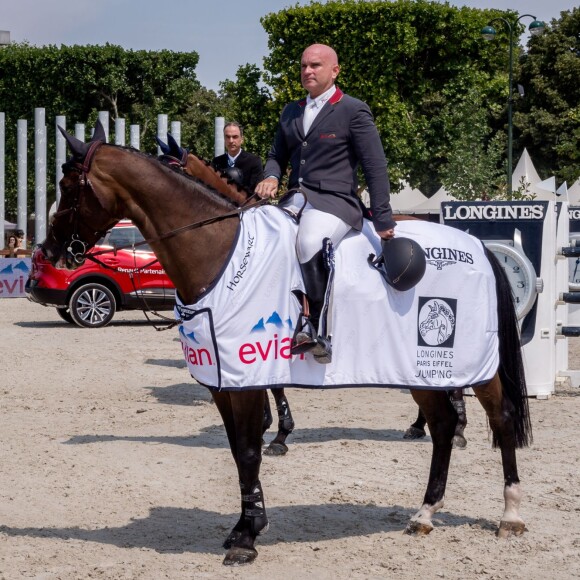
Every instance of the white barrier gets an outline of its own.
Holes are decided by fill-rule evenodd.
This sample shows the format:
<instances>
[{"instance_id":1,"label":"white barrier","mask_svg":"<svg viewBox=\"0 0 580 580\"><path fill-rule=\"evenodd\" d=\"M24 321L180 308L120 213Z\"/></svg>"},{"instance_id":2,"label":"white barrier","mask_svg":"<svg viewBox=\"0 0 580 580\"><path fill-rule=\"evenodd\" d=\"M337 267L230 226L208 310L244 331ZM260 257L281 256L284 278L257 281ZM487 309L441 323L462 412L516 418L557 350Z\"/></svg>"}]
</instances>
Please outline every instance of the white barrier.
<instances>
[{"instance_id":1,"label":"white barrier","mask_svg":"<svg viewBox=\"0 0 580 580\"><path fill-rule=\"evenodd\" d=\"M18 298L26 296L25 289L25 285L31 266L31 258L0 258L0 298Z\"/></svg>"}]
</instances>

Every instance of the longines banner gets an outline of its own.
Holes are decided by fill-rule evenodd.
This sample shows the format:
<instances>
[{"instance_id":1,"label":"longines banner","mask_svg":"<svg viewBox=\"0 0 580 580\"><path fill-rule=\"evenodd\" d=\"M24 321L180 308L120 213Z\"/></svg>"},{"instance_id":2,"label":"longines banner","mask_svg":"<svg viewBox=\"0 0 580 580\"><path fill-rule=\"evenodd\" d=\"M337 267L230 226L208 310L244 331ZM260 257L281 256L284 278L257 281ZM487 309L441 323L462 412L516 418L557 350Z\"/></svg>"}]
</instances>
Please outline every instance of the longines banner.
<instances>
[{"instance_id":1,"label":"longines banner","mask_svg":"<svg viewBox=\"0 0 580 580\"><path fill-rule=\"evenodd\" d=\"M549 201L535 201L459 202L444 202L441 206L441 215L444 224L466 231L484 241L491 240L512 240L515 228L520 229L523 248L526 254L533 264L537 272L541 272L541 255L543 228L547 214Z\"/></svg>"},{"instance_id":2,"label":"longines banner","mask_svg":"<svg viewBox=\"0 0 580 580\"><path fill-rule=\"evenodd\" d=\"M25 285L31 266L31 258L0 258L0 298L12 298L25 297Z\"/></svg>"}]
</instances>

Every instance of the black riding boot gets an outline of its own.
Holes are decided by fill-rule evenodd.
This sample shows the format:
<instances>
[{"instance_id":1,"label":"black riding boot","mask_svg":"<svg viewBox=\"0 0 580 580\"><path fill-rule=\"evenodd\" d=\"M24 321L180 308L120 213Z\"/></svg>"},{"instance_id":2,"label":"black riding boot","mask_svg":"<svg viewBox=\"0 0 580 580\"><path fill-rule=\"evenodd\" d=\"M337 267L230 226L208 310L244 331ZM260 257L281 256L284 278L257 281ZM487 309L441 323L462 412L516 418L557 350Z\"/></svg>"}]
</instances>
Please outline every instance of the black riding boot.
<instances>
[{"instance_id":1,"label":"black riding boot","mask_svg":"<svg viewBox=\"0 0 580 580\"><path fill-rule=\"evenodd\" d=\"M330 338L326 331L326 322L324 320L321 328L321 318L329 277L329 272L324 263L323 253L321 250L309 261L300 265L306 290L309 307L309 316L301 315L293 341L292 354L312 353L316 361L322 364L327 364L331 362L332 352Z\"/></svg>"}]
</instances>

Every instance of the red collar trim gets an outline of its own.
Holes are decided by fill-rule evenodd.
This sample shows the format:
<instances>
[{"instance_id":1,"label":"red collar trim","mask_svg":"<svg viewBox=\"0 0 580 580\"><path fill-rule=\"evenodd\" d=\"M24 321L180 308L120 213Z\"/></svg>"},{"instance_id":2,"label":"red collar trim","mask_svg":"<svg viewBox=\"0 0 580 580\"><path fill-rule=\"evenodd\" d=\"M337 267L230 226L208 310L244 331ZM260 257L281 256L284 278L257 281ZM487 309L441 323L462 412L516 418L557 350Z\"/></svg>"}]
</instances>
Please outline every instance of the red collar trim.
<instances>
[{"instance_id":1,"label":"red collar trim","mask_svg":"<svg viewBox=\"0 0 580 580\"><path fill-rule=\"evenodd\" d=\"M328 101L331 105L333 105L337 103L343 98L344 94L340 88L336 86L336 89L334 93L330 98ZM298 106L301 107L305 107L307 102L306 98L303 99L299 101L298 102Z\"/></svg>"},{"instance_id":2,"label":"red collar trim","mask_svg":"<svg viewBox=\"0 0 580 580\"><path fill-rule=\"evenodd\" d=\"M339 87L336 87L336 90L329 100L330 105L334 105L337 103L343 98L344 94Z\"/></svg>"}]
</instances>

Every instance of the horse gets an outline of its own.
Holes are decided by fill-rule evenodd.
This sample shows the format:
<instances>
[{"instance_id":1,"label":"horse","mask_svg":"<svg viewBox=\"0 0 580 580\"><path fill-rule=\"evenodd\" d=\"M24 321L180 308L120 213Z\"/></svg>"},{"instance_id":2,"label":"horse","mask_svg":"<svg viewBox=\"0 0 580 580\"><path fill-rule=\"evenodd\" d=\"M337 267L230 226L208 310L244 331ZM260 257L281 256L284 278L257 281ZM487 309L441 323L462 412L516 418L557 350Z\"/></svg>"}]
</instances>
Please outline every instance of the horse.
<instances>
[{"instance_id":1,"label":"horse","mask_svg":"<svg viewBox=\"0 0 580 580\"><path fill-rule=\"evenodd\" d=\"M55 265L72 268L109 227L123 217L132 219L151 246L176 287L183 304L195 304L220 276L229 259L240 224L240 208L197 181L171 169L154 158L129 148L108 144L97 138L85 144L63 131L74 156L63 167L60 202L41 248L48 259ZM504 483L504 508L497 532L500 538L523 534L526 528L519 512L522 494L517 468L516 449L530 445L532 434L517 323L510 287L504 272L490 252L485 251L493 276L496 295L492 304L497 307L497 365L490 369L491 378L473 385L475 395L485 410L493 435L492 444L501 449ZM241 515L223 544L227 551L222 564L229 566L247 565L257 558L256 539L269 528L260 476L262 425L265 391L258 389L211 389L211 394L224 423L230 448L238 471L241 498ZM412 389L410 393L426 418L432 438L431 468L422 505L408 523L405 532L412 535L426 535L433 530L432 517L443 505L457 417L445 390ZM282 345L276 353L282 355Z\"/></svg>"},{"instance_id":2,"label":"horse","mask_svg":"<svg viewBox=\"0 0 580 580\"><path fill-rule=\"evenodd\" d=\"M236 205L243 206L256 202L254 194L236 182L226 173L216 169L203 159L185 149L180 147L171 134L167 133L167 144L157 137L157 141L163 154L158 157L163 162L176 169L185 171L189 175L198 179L233 201ZM282 456L288 452L287 439L294 429L295 424L287 397L283 388L272 388L270 390L274 398L278 417L278 430L276 435L263 451L266 456ZM266 396L263 423L263 434L269 429L273 422L272 414L269 400Z\"/></svg>"},{"instance_id":3,"label":"horse","mask_svg":"<svg viewBox=\"0 0 580 580\"><path fill-rule=\"evenodd\" d=\"M259 203L255 193L247 190L239 183L231 178L230 174L213 168L211 164L185 148L179 145L171 133L167 133L167 143L156 137L163 154L158 158L172 167L182 170L218 191L238 204L242 206ZM278 414L278 431L276 436L264 450L265 455L285 455L288 450L286 439L293 430L295 425L286 396L283 389L271 389L275 401ZM466 410L462 389L457 389L449 392L450 400L457 414L457 420L453 443L453 448L464 449L467 444L464 433L467 422ZM425 426L427 421L419 409L417 418L404 433L403 439L420 439L426 436ZM267 398L264 416L264 433L271 425L273 420ZM394 221L400 221L408 219L418 219L410 216L396 215Z\"/></svg>"}]
</instances>

